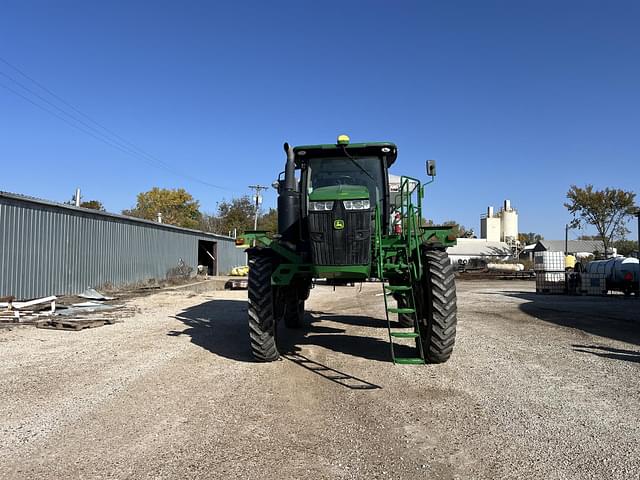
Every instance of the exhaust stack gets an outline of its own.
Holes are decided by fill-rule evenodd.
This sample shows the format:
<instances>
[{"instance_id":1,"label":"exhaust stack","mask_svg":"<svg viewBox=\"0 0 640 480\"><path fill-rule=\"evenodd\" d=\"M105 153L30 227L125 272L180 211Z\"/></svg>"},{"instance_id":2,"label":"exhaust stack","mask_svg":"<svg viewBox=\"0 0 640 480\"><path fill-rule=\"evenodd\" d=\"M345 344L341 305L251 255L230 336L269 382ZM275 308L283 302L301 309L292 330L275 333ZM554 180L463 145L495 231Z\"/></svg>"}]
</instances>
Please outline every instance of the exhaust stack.
<instances>
[{"instance_id":1,"label":"exhaust stack","mask_svg":"<svg viewBox=\"0 0 640 480\"><path fill-rule=\"evenodd\" d=\"M284 143L284 149L286 153L286 157L284 183L284 187L280 190L278 198L278 232L284 240L294 241L299 215L300 206L299 199L299 193L297 190L297 184L295 176L295 166L293 149L288 143Z\"/></svg>"}]
</instances>

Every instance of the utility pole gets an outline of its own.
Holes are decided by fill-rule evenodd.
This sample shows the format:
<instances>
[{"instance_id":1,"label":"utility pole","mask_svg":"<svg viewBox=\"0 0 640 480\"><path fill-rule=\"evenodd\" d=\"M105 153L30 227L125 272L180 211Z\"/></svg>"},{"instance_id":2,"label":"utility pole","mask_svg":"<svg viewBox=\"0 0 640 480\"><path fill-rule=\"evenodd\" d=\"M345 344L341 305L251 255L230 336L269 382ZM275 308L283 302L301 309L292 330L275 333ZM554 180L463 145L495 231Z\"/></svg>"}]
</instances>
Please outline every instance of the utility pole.
<instances>
[{"instance_id":1,"label":"utility pole","mask_svg":"<svg viewBox=\"0 0 640 480\"><path fill-rule=\"evenodd\" d=\"M637 242L638 240L637 249L637 256L636 258L640 259L640 210L639 208L636 212L636 214L638 221Z\"/></svg>"},{"instance_id":2,"label":"utility pole","mask_svg":"<svg viewBox=\"0 0 640 480\"><path fill-rule=\"evenodd\" d=\"M269 187L257 184L258 185L250 185L248 188L255 190L254 201L255 199L255 211L254 226L254 230L257 230L258 219L259 213L260 204L262 203L262 198L260 194L261 190L267 190Z\"/></svg>"},{"instance_id":3,"label":"utility pole","mask_svg":"<svg viewBox=\"0 0 640 480\"><path fill-rule=\"evenodd\" d=\"M569 226L567 223L565 226L565 256L568 255L568 236Z\"/></svg>"},{"instance_id":4,"label":"utility pole","mask_svg":"<svg viewBox=\"0 0 640 480\"><path fill-rule=\"evenodd\" d=\"M637 229L638 227L637 235L638 239L637 237L638 242L637 247L636 258L640 259L640 207L636 212L637 220L638 218L638 222ZM638 288L636 292L636 298L637 300L640 296L640 278L637 289Z\"/></svg>"}]
</instances>

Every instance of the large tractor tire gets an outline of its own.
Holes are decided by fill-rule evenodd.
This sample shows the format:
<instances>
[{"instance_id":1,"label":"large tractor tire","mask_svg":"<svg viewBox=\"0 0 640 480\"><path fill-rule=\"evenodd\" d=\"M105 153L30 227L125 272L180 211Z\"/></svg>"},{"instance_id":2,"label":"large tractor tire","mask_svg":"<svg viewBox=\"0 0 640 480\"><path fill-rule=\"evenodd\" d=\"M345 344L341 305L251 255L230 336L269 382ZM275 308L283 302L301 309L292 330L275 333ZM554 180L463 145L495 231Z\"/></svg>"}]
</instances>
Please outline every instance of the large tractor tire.
<instances>
[{"instance_id":1,"label":"large tractor tire","mask_svg":"<svg viewBox=\"0 0 640 480\"><path fill-rule=\"evenodd\" d=\"M454 270L445 251L424 249L422 253L422 262L425 276L421 279L422 301L422 317L419 322L424 356L427 363L442 363L448 360L452 353L455 341L457 318L456 292Z\"/></svg>"},{"instance_id":2,"label":"large tractor tire","mask_svg":"<svg viewBox=\"0 0 640 480\"><path fill-rule=\"evenodd\" d=\"M398 320L399 324L403 327L414 327L414 318L412 314L406 314L398 313ZM403 295L399 295L397 299L397 304L398 308L402 308L413 307L407 301L407 297Z\"/></svg>"},{"instance_id":3,"label":"large tractor tire","mask_svg":"<svg viewBox=\"0 0 640 480\"><path fill-rule=\"evenodd\" d=\"M274 306L275 291L271 283L271 277L273 269L272 259L268 256L253 253L249 255L248 296L248 314L250 341L253 354L257 360L266 362L278 360L279 354L276 343L277 319Z\"/></svg>"},{"instance_id":4,"label":"large tractor tire","mask_svg":"<svg viewBox=\"0 0 640 480\"><path fill-rule=\"evenodd\" d=\"M284 312L283 317L286 328L298 328L302 326L304 315L304 309L305 301L298 298L294 291L292 294L283 299L284 307Z\"/></svg>"}]
</instances>

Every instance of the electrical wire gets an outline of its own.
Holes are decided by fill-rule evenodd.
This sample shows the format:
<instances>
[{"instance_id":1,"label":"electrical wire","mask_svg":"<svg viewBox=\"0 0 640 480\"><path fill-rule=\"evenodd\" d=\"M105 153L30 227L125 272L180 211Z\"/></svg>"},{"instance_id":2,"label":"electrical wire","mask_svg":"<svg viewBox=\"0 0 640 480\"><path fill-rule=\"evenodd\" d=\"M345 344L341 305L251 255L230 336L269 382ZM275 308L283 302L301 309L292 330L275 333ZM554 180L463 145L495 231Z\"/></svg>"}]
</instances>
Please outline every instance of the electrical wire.
<instances>
[{"instance_id":1,"label":"electrical wire","mask_svg":"<svg viewBox=\"0 0 640 480\"><path fill-rule=\"evenodd\" d=\"M151 166L162 169L171 173L212 188L232 191L225 187L211 183L176 170L173 166L150 154L98 122L46 87L0 56L0 61L13 69L51 96L104 131L100 130L50 101L7 73L0 71L0 74L30 94L54 108L68 118L64 117L12 88L0 83L2 87L76 129L132 157L142 161ZM72 120L83 126L82 128L68 119Z\"/></svg>"}]
</instances>

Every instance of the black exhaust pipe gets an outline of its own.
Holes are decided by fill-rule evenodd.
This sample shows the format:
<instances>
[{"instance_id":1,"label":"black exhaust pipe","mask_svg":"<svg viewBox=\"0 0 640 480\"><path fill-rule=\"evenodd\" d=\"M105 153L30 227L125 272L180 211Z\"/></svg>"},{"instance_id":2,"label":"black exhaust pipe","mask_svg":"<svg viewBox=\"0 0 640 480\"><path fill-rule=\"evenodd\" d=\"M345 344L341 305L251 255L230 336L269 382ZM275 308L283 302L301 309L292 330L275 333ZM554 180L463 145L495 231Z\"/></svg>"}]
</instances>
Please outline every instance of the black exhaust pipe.
<instances>
[{"instance_id":1,"label":"black exhaust pipe","mask_svg":"<svg viewBox=\"0 0 640 480\"><path fill-rule=\"evenodd\" d=\"M284 188L280 189L278 200L278 232L283 240L288 241L295 242L298 231L298 224L300 207L299 196L295 174L295 166L293 149L288 143L284 143L284 149L286 153L286 157L284 183Z\"/></svg>"}]
</instances>

